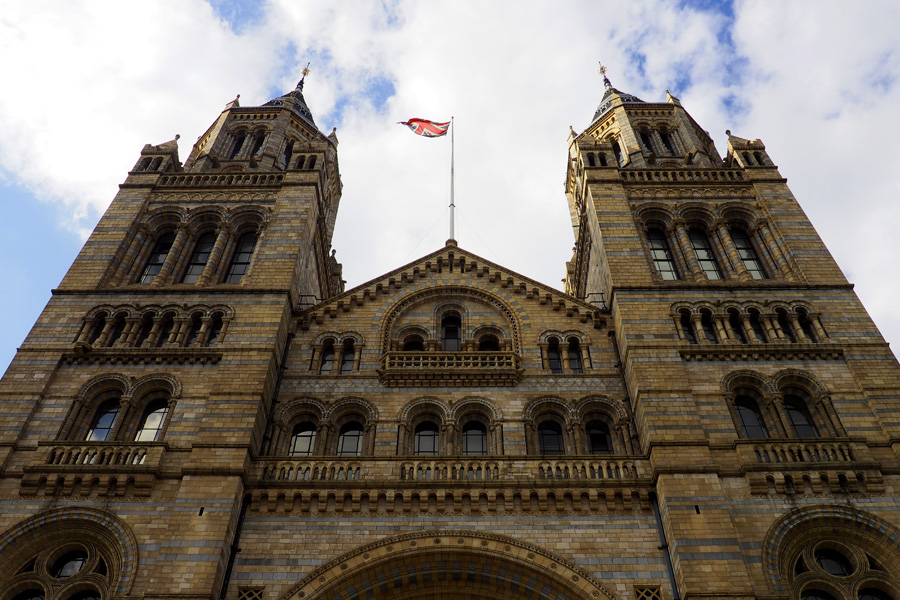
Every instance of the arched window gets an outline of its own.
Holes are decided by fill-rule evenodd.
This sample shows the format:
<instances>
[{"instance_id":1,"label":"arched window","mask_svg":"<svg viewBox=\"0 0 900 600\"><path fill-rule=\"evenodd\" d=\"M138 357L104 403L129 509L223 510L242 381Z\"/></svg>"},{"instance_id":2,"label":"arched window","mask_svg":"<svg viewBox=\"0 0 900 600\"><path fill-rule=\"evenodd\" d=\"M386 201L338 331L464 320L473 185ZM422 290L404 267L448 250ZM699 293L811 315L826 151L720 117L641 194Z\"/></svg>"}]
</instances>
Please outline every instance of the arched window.
<instances>
[{"instance_id":1,"label":"arched window","mask_svg":"<svg viewBox=\"0 0 900 600\"><path fill-rule=\"evenodd\" d=\"M587 153L586 157L587 157L588 166L590 167L594 167L596 166L595 155L592 153Z\"/></svg>"},{"instance_id":2,"label":"arched window","mask_svg":"<svg viewBox=\"0 0 900 600\"><path fill-rule=\"evenodd\" d=\"M613 452L612 440L608 424L599 419L595 419L588 422L586 426L586 435L588 443L588 450L590 454L609 454Z\"/></svg>"},{"instance_id":3,"label":"arched window","mask_svg":"<svg viewBox=\"0 0 900 600\"><path fill-rule=\"evenodd\" d=\"M139 283L150 283L160 271L170 250L175 238L175 234L170 232L161 235L156 241L149 257L146 265L139 278Z\"/></svg>"},{"instance_id":4,"label":"arched window","mask_svg":"<svg viewBox=\"0 0 900 600\"><path fill-rule=\"evenodd\" d=\"M205 343L207 347L217 342L221 334L223 327L223 321L221 313L215 313L212 318Z\"/></svg>"},{"instance_id":5,"label":"arched window","mask_svg":"<svg viewBox=\"0 0 900 600\"><path fill-rule=\"evenodd\" d=\"M296 425L293 430L290 442L289 456L312 456L314 451L317 431L316 425L310 421L305 421Z\"/></svg>"},{"instance_id":6,"label":"arched window","mask_svg":"<svg viewBox=\"0 0 900 600\"><path fill-rule=\"evenodd\" d=\"M677 280L678 276L674 260L668 245L664 232L658 229L650 229L647 233L651 253L656 269L664 280Z\"/></svg>"},{"instance_id":7,"label":"arched window","mask_svg":"<svg viewBox=\"0 0 900 600\"><path fill-rule=\"evenodd\" d=\"M245 141L246 137L245 133L241 132L236 136L235 141L230 154L229 159L234 159L239 153Z\"/></svg>"},{"instance_id":8,"label":"arched window","mask_svg":"<svg viewBox=\"0 0 900 600\"><path fill-rule=\"evenodd\" d=\"M728 309L728 319L730 327L736 338L741 343L747 343L746 335L744 333L739 313L736 309Z\"/></svg>"},{"instance_id":9,"label":"arched window","mask_svg":"<svg viewBox=\"0 0 900 600\"><path fill-rule=\"evenodd\" d=\"M415 351L419 352L424 351L424 342L421 336L415 335L406 338L403 343L402 351Z\"/></svg>"},{"instance_id":10,"label":"arched window","mask_svg":"<svg viewBox=\"0 0 900 600\"><path fill-rule=\"evenodd\" d=\"M819 433L814 421L805 401L799 396L792 394L786 394L784 397L784 405L793 431L798 438L815 438L819 437Z\"/></svg>"},{"instance_id":11,"label":"arched window","mask_svg":"<svg viewBox=\"0 0 900 600\"><path fill-rule=\"evenodd\" d=\"M730 231L731 236L738 254L745 267L754 279L766 279L766 275L758 256L746 231L742 229L735 228Z\"/></svg>"},{"instance_id":12,"label":"arched window","mask_svg":"<svg viewBox=\"0 0 900 600\"><path fill-rule=\"evenodd\" d=\"M784 309L777 309L776 312L778 324L785 336L790 342L795 343L798 341L794 332L788 316Z\"/></svg>"},{"instance_id":13,"label":"arched window","mask_svg":"<svg viewBox=\"0 0 900 600\"><path fill-rule=\"evenodd\" d=\"M711 343L718 343L715 328L713 321L711 312L707 310L701 310L701 325L705 339Z\"/></svg>"},{"instance_id":14,"label":"arched window","mask_svg":"<svg viewBox=\"0 0 900 600\"><path fill-rule=\"evenodd\" d=\"M612 150L614 154L616 161L617 165L621 166L623 161L622 153L619 144L617 140L612 140L611 142Z\"/></svg>"},{"instance_id":15,"label":"arched window","mask_svg":"<svg viewBox=\"0 0 900 600\"><path fill-rule=\"evenodd\" d=\"M814 342L819 341L811 320L807 312L802 309L798 309L797 311L799 325L809 341Z\"/></svg>"},{"instance_id":16,"label":"arched window","mask_svg":"<svg viewBox=\"0 0 900 600\"><path fill-rule=\"evenodd\" d=\"M694 251L701 268L709 280L717 280L721 279L721 274L711 246L705 233L699 229L693 228L689 232L689 237Z\"/></svg>"},{"instance_id":17,"label":"arched window","mask_svg":"<svg viewBox=\"0 0 900 600\"><path fill-rule=\"evenodd\" d=\"M484 335L479 338L478 345L478 351L489 352L498 352L500 349L499 341L497 337L493 335Z\"/></svg>"},{"instance_id":18,"label":"arched window","mask_svg":"<svg viewBox=\"0 0 900 600\"><path fill-rule=\"evenodd\" d=\"M679 312L679 321L681 328L686 340L687 341L692 344L697 344L698 342L690 312L686 309L681 309Z\"/></svg>"},{"instance_id":19,"label":"arched window","mask_svg":"<svg viewBox=\"0 0 900 600\"><path fill-rule=\"evenodd\" d=\"M195 283L202 273L205 268L214 245L216 235L212 232L207 232L198 238L182 281L184 283Z\"/></svg>"},{"instance_id":20,"label":"arched window","mask_svg":"<svg viewBox=\"0 0 900 600\"><path fill-rule=\"evenodd\" d=\"M148 338L152 330L154 322L154 316L151 312L142 317L141 323L135 343L135 347L141 347Z\"/></svg>"},{"instance_id":21,"label":"arched window","mask_svg":"<svg viewBox=\"0 0 900 600\"><path fill-rule=\"evenodd\" d=\"M674 155L676 153L670 136L668 131L662 128L659 132L663 144L669 155Z\"/></svg>"},{"instance_id":22,"label":"arched window","mask_svg":"<svg viewBox=\"0 0 900 600\"><path fill-rule=\"evenodd\" d=\"M87 339L87 343L91 344L95 343L101 334L105 326L106 319L108 315L104 311L96 315L92 321L90 333Z\"/></svg>"},{"instance_id":23,"label":"arched window","mask_svg":"<svg viewBox=\"0 0 900 600\"><path fill-rule=\"evenodd\" d=\"M414 434L414 451L415 455L437 455L439 448L439 429L437 424L431 421L425 421L416 426Z\"/></svg>"},{"instance_id":24,"label":"arched window","mask_svg":"<svg viewBox=\"0 0 900 600\"><path fill-rule=\"evenodd\" d=\"M166 400L156 400L148 405L144 412L137 432L135 438L135 442L148 442L159 441L165 420L168 413L168 404Z\"/></svg>"},{"instance_id":25,"label":"arched window","mask_svg":"<svg viewBox=\"0 0 900 600\"><path fill-rule=\"evenodd\" d=\"M184 344L185 347L191 347L197 342L202 326L202 320L199 314L195 314L191 317L190 326Z\"/></svg>"},{"instance_id":26,"label":"arched window","mask_svg":"<svg viewBox=\"0 0 900 600\"><path fill-rule=\"evenodd\" d=\"M355 358L355 353L354 342L351 340L346 340L343 344L341 357L340 374L348 374L352 372Z\"/></svg>"},{"instance_id":27,"label":"arched window","mask_svg":"<svg viewBox=\"0 0 900 600\"><path fill-rule=\"evenodd\" d=\"M108 441L120 409L119 398L112 398L105 401L98 407L85 439L87 441Z\"/></svg>"},{"instance_id":28,"label":"arched window","mask_svg":"<svg viewBox=\"0 0 900 600\"><path fill-rule=\"evenodd\" d=\"M744 395L737 397L734 402L735 409L743 432L745 437L749 439L767 439L769 435L757 402L751 397Z\"/></svg>"},{"instance_id":29,"label":"arched window","mask_svg":"<svg viewBox=\"0 0 900 600\"><path fill-rule=\"evenodd\" d=\"M307 169L312 169L315 167L316 163L316 159L317 157L313 155L308 158L306 166Z\"/></svg>"},{"instance_id":30,"label":"arched window","mask_svg":"<svg viewBox=\"0 0 900 600\"><path fill-rule=\"evenodd\" d=\"M443 351L457 351L461 350L461 321L459 315L455 313L451 313L444 316L441 321L441 338Z\"/></svg>"},{"instance_id":31,"label":"arched window","mask_svg":"<svg viewBox=\"0 0 900 600\"><path fill-rule=\"evenodd\" d=\"M239 239L225 278L225 283L239 283L247 272L257 239L256 233L249 232L242 235Z\"/></svg>"},{"instance_id":32,"label":"arched window","mask_svg":"<svg viewBox=\"0 0 900 600\"><path fill-rule=\"evenodd\" d=\"M604 167L608 166L607 158L604 152L598 152L598 154L597 154L600 166Z\"/></svg>"},{"instance_id":33,"label":"arched window","mask_svg":"<svg viewBox=\"0 0 900 600\"><path fill-rule=\"evenodd\" d=\"M358 422L352 421L345 424L340 428L339 433L337 452L337 456L361 456L364 427Z\"/></svg>"},{"instance_id":34,"label":"arched window","mask_svg":"<svg viewBox=\"0 0 900 600\"><path fill-rule=\"evenodd\" d=\"M759 311L751 309L749 312L749 320L751 328L759 340L764 343L768 342L768 338L765 331Z\"/></svg>"},{"instance_id":35,"label":"arched window","mask_svg":"<svg viewBox=\"0 0 900 600\"><path fill-rule=\"evenodd\" d=\"M577 338L569 338L568 343L568 355L569 365L572 373L580 374L584 372L583 367L581 349L579 342Z\"/></svg>"},{"instance_id":36,"label":"arched window","mask_svg":"<svg viewBox=\"0 0 900 600\"><path fill-rule=\"evenodd\" d=\"M335 351L334 350L334 344L332 340L326 340L323 346L320 367L320 374L330 374L333 368Z\"/></svg>"},{"instance_id":37,"label":"arched window","mask_svg":"<svg viewBox=\"0 0 900 600\"><path fill-rule=\"evenodd\" d=\"M648 152L655 153L655 151L650 134L647 130L640 130L640 138L645 148Z\"/></svg>"},{"instance_id":38,"label":"arched window","mask_svg":"<svg viewBox=\"0 0 900 600\"><path fill-rule=\"evenodd\" d=\"M554 337L548 340L547 356L548 358L548 365L552 373L562 373L562 364L559 344L559 340Z\"/></svg>"},{"instance_id":39,"label":"arched window","mask_svg":"<svg viewBox=\"0 0 900 600\"><path fill-rule=\"evenodd\" d=\"M563 437L562 428L557 422L549 420L541 422L538 426L538 439L539 451L541 455L561 455L565 453L564 441Z\"/></svg>"},{"instance_id":40,"label":"arched window","mask_svg":"<svg viewBox=\"0 0 900 600\"><path fill-rule=\"evenodd\" d=\"M65 579L77 575L84 567L88 558L87 552L81 549L77 549L66 553L55 560L49 570L51 576L58 579Z\"/></svg>"},{"instance_id":41,"label":"arched window","mask_svg":"<svg viewBox=\"0 0 900 600\"><path fill-rule=\"evenodd\" d=\"M260 131L254 135L254 143L253 147L251 151L251 156L258 156L263 147L266 135L264 131Z\"/></svg>"},{"instance_id":42,"label":"arched window","mask_svg":"<svg viewBox=\"0 0 900 600\"><path fill-rule=\"evenodd\" d=\"M168 342L174 328L174 319L170 314L169 316L164 317L160 327L156 341L156 347L161 347Z\"/></svg>"},{"instance_id":43,"label":"arched window","mask_svg":"<svg viewBox=\"0 0 900 600\"><path fill-rule=\"evenodd\" d=\"M109 347L113 346L120 338L126 327L126 320L124 315L120 314L116 318L114 322L113 327L107 340L105 345Z\"/></svg>"},{"instance_id":44,"label":"arched window","mask_svg":"<svg viewBox=\"0 0 900 600\"><path fill-rule=\"evenodd\" d=\"M464 455L487 455L487 429L484 424L477 421L469 421L463 426L462 433L462 450Z\"/></svg>"},{"instance_id":45,"label":"arched window","mask_svg":"<svg viewBox=\"0 0 900 600\"><path fill-rule=\"evenodd\" d=\"M294 145L294 141L290 139L287 143L284 149L281 162L282 168L286 170L289 167Z\"/></svg>"}]
</instances>

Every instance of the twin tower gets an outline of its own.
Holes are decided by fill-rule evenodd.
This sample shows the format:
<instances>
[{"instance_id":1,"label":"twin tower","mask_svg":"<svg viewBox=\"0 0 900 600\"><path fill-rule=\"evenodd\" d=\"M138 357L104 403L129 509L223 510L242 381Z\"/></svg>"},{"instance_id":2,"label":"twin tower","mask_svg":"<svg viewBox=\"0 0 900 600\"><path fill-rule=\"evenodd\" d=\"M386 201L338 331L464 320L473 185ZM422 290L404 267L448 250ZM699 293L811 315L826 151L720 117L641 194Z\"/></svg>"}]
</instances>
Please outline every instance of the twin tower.
<instances>
[{"instance_id":1,"label":"twin tower","mask_svg":"<svg viewBox=\"0 0 900 600\"><path fill-rule=\"evenodd\" d=\"M769 600L900 600L900 367L760 142L729 135L725 158L675 96L654 104L620 91L605 79L606 91L588 128L571 134L565 189L576 239L562 292L447 243L445 247L347 291L330 247L342 191L335 134L320 133L299 87L258 107L230 102L181 164L176 141L147 146L20 349L0 385L0 600L237 600L432 599L673 600L735 598Z\"/></svg>"}]
</instances>

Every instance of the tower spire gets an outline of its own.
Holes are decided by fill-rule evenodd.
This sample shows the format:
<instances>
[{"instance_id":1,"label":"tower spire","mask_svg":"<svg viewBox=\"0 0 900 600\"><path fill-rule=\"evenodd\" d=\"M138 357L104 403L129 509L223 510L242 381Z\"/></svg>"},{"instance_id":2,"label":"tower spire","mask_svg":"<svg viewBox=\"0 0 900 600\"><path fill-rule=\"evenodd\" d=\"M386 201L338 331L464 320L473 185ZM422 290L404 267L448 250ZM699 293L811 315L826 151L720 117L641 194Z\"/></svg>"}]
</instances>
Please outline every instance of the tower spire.
<instances>
[{"instance_id":1,"label":"tower spire","mask_svg":"<svg viewBox=\"0 0 900 600\"><path fill-rule=\"evenodd\" d=\"M612 85L606 74L608 69L600 62L598 64L600 65L598 71L603 77L604 81L604 84L607 89L612 89Z\"/></svg>"},{"instance_id":2,"label":"tower spire","mask_svg":"<svg viewBox=\"0 0 900 600\"><path fill-rule=\"evenodd\" d=\"M301 72L301 78L297 84L296 89L302 92L304 84L305 78L310 72L309 66L311 65L309 61L306 66Z\"/></svg>"}]
</instances>

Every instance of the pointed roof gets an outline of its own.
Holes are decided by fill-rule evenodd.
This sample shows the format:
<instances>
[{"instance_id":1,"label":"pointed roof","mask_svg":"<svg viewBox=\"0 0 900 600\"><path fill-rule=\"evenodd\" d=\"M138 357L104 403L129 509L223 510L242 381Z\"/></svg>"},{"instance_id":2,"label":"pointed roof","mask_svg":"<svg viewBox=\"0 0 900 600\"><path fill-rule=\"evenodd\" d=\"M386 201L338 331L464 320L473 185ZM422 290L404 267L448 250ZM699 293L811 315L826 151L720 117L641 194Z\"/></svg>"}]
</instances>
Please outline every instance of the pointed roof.
<instances>
[{"instance_id":1,"label":"pointed roof","mask_svg":"<svg viewBox=\"0 0 900 600\"><path fill-rule=\"evenodd\" d=\"M606 90L596 111L592 120L592 123L596 121L611 109L613 101L617 98L623 103L644 103L644 101L635 96L623 92L613 87L609 79L604 72L604 82Z\"/></svg>"},{"instance_id":2,"label":"pointed roof","mask_svg":"<svg viewBox=\"0 0 900 600\"><path fill-rule=\"evenodd\" d=\"M305 76L309 70L305 69L302 77L294 90L277 98L270 100L261 106L268 106L279 107L284 105L286 100L290 99L292 111L314 128L318 129L314 121L311 111L307 105L303 95L303 91Z\"/></svg>"}]
</instances>

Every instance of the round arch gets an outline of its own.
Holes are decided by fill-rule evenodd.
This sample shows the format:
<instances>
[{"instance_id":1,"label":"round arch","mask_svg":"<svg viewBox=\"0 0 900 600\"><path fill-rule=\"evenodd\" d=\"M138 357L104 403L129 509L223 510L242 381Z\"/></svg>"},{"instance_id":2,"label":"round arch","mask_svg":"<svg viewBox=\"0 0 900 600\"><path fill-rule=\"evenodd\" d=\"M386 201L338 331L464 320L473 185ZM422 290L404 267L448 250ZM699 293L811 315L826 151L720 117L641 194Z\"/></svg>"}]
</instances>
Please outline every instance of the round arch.
<instances>
[{"instance_id":1,"label":"round arch","mask_svg":"<svg viewBox=\"0 0 900 600\"><path fill-rule=\"evenodd\" d=\"M506 536L469 531L439 530L419 532L390 537L365 545L320 566L287 590L278 600L315 600L339 597L364 597L376 600L401 597L410 600L424 600L436 597L435 593L438 589L443 597L451 597L455 594L474 600L517 597L564 597L570 600L589 599L615 600L616 596L593 577L576 565L537 546Z\"/></svg>"}]
</instances>

